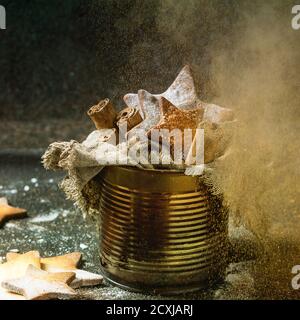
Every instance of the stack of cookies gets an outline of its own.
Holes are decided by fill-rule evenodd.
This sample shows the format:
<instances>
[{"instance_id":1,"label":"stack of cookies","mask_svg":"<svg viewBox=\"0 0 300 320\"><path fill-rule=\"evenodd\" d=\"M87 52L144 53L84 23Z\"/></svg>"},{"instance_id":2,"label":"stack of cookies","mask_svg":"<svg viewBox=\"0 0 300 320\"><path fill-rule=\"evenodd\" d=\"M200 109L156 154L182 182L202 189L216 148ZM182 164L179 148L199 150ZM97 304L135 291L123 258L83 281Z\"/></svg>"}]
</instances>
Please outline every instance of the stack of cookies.
<instances>
[{"instance_id":1,"label":"stack of cookies","mask_svg":"<svg viewBox=\"0 0 300 320\"><path fill-rule=\"evenodd\" d=\"M85 286L92 286L102 283L103 276L78 269L79 264L82 256L80 252L74 252L60 256L41 258L38 251L31 251L23 254L20 254L11 252L7 253L5 263L0 264L0 300L37 300L74 298L79 295L74 289Z\"/></svg>"}]
</instances>

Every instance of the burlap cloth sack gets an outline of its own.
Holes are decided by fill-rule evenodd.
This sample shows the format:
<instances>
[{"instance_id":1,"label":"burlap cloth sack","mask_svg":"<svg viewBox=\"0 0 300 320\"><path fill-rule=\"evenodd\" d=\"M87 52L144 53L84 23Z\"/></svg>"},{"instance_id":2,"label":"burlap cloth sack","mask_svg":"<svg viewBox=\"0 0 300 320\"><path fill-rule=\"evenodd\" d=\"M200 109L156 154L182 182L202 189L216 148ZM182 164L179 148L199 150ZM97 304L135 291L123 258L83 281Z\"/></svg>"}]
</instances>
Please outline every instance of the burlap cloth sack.
<instances>
[{"instance_id":1,"label":"burlap cloth sack","mask_svg":"<svg viewBox=\"0 0 300 320\"><path fill-rule=\"evenodd\" d=\"M72 140L68 142L54 142L48 148L42 158L44 167L49 170L62 170L66 171L67 175L60 184L60 188L65 192L67 198L73 201L76 206L79 207L85 217L90 216L96 218L99 216L99 204L101 192L101 185L99 179L99 174L103 167L109 165L116 152L118 152L120 162L126 160L128 166L135 166L141 168L153 169L152 165L142 165L138 159L128 157L127 151L122 144L116 146L108 143L102 142L100 138L100 132L95 129L82 143ZM232 135L233 121L229 121L221 124L215 138L220 138L218 161L221 161L226 155L226 150ZM185 174L190 175L197 175L201 176L202 181L205 180L208 185L213 185L210 180L211 172L214 168L214 162L200 166L193 166L185 170ZM213 192L218 194L218 189L212 186ZM176 170L176 166L170 166Z\"/></svg>"}]
</instances>

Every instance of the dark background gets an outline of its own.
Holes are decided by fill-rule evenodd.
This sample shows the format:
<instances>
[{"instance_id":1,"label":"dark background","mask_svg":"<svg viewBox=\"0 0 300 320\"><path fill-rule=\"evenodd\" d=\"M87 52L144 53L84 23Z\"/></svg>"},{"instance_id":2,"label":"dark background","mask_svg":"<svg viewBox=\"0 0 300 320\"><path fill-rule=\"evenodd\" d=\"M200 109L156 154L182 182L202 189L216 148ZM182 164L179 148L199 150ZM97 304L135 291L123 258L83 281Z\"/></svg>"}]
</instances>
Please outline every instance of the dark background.
<instances>
[{"instance_id":1,"label":"dark background","mask_svg":"<svg viewBox=\"0 0 300 320\"><path fill-rule=\"evenodd\" d=\"M190 0L186 1L160 0L21 0L1 0L0 4L5 6L7 13L7 30L0 30L0 127L1 133L0 148L44 148L54 140L82 139L94 128L86 115L87 108L106 97L110 97L119 108L123 107L122 96L128 92L136 92L140 87L152 92L162 92L169 86L182 66L188 63L194 68L201 98L212 101L216 93L214 86L210 78L211 53L234 47L234 34L243 28L241 14L254 15L260 10L261 1L233 0ZM290 9L290 4L283 9L284 4L280 1L269 0L273 7L278 7L280 13Z\"/></svg>"},{"instance_id":2,"label":"dark background","mask_svg":"<svg viewBox=\"0 0 300 320\"><path fill-rule=\"evenodd\" d=\"M145 88L153 92L165 90L184 63L194 64L201 70L202 78L197 80L204 86L203 95L211 92L208 73L210 60L208 52L211 45L218 42L224 34L230 33L235 19L238 1L192 1L193 10L198 11L199 18L196 24L186 27L186 18L179 19L175 0L173 11L161 12L162 1L158 0L88 0L32 0L28 1L12 0L2 0L0 4L5 6L7 15L7 29L0 31L0 128L3 133L0 142L2 148L42 148L55 139L82 139L93 127L85 114L87 108L102 98L111 97L118 107L122 107L122 97L125 93ZM178 22L174 25L160 23L165 13L168 18L169 22L173 13ZM175 40L169 35L178 33L180 28L185 28L180 39ZM191 37L183 33L195 34L191 44ZM207 17L213 14L213 20Z\"/></svg>"}]
</instances>

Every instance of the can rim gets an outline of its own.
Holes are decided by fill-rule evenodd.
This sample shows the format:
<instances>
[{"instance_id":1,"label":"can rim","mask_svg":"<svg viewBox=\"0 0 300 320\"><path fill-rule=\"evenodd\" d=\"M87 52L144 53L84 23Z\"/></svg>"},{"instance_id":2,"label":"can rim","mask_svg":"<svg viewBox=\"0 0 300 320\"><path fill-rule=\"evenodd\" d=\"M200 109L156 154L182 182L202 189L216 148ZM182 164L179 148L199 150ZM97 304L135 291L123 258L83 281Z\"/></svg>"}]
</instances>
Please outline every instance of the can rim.
<instances>
[{"instance_id":1,"label":"can rim","mask_svg":"<svg viewBox=\"0 0 300 320\"><path fill-rule=\"evenodd\" d=\"M131 171L147 171L163 173L176 173L181 174L185 172L185 169L159 169L143 168L132 166L117 166L120 168Z\"/></svg>"}]
</instances>

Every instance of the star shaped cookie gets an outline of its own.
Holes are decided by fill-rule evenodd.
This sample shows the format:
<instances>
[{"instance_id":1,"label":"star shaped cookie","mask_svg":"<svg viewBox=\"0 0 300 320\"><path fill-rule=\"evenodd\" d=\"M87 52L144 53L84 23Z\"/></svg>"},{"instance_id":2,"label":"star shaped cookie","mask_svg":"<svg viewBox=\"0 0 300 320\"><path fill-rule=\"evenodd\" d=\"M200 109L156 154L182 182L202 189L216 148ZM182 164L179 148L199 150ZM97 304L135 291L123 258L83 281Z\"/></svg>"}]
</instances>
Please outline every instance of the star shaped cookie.
<instances>
[{"instance_id":1,"label":"star shaped cookie","mask_svg":"<svg viewBox=\"0 0 300 320\"><path fill-rule=\"evenodd\" d=\"M153 96L158 99L161 97L164 97L172 103L172 104L185 109L195 105L196 101L198 100L191 68L187 65L182 68L182 69L178 75L175 80L171 85L164 93L160 94L154 94ZM140 108L140 99L138 94L129 93L125 95L123 99L128 106L138 109Z\"/></svg>"},{"instance_id":2,"label":"star shaped cookie","mask_svg":"<svg viewBox=\"0 0 300 320\"><path fill-rule=\"evenodd\" d=\"M182 108L187 108L197 102L197 95L194 80L190 66L186 65L180 72L175 80L167 90L161 95L171 102L172 104Z\"/></svg>"},{"instance_id":3,"label":"star shaped cookie","mask_svg":"<svg viewBox=\"0 0 300 320\"><path fill-rule=\"evenodd\" d=\"M177 134L181 135L181 141L184 142L184 130L189 128L192 132L191 139L193 137L202 119L203 115L204 109L200 108L191 110L182 110L176 107L169 101L163 97L159 98L160 114L160 120L157 125L153 126L147 133L149 137L157 130L167 129L167 131L161 131L161 137L168 138L171 131L175 129L177 130ZM173 136L170 140L171 149L174 149L175 140ZM183 146L189 150L190 146ZM162 140L163 142L168 140Z\"/></svg>"},{"instance_id":4,"label":"star shaped cookie","mask_svg":"<svg viewBox=\"0 0 300 320\"><path fill-rule=\"evenodd\" d=\"M25 296L27 300L41 300L54 299L62 297L71 297L76 295L76 292L72 288L68 286L73 280L75 277L75 273L69 272L54 273L50 273L46 271L41 270L32 265L29 265L24 276L17 278L2 281L2 287L11 292L19 294Z\"/></svg>"},{"instance_id":5,"label":"star shaped cookie","mask_svg":"<svg viewBox=\"0 0 300 320\"><path fill-rule=\"evenodd\" d=\"M74 252L60 256L41 258L41 268L46 271L55 273L60 272L70 272L75 274L75 278L70 285L73 288L78 288L84 286L91 286L101 284L104 278L100 275L85 271L77 268L80 262L82 256L80 252ZM6 255L7 261L12 261L17 258L20 254L11 252Z\"/></svg>"},{"instance_id":6,"label":"star shaped cookie","mask_svg":"<svg viewBox=\"0 0 300 320\"><path fill-rule=\"evenodd\" d=\"M24 209L15 207L9 205L6 198L0 198L0 227L2 226L4 222L10 219L17 218L21 218L26 216L26 212L28 212Z\"/></svg>"},{"instance_id":7,"label":"star shaped cookie","mask_svg":"<svg viewBox=\"0 0 300 320\"><path fill-rule=\"evenodd\" d=\"M16 277L20 277L24 276L29 265L33 265L37 268L40 268L40 257L38 251L31 251L24 254L19 254L13 261L9 261L0 265L0 300L25 300L22 296L12 293L11 293L4 289L1 285L2 282L12 279Z\"/></svg>"}]
</instances>

